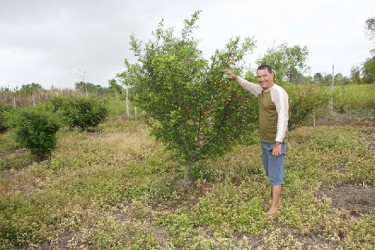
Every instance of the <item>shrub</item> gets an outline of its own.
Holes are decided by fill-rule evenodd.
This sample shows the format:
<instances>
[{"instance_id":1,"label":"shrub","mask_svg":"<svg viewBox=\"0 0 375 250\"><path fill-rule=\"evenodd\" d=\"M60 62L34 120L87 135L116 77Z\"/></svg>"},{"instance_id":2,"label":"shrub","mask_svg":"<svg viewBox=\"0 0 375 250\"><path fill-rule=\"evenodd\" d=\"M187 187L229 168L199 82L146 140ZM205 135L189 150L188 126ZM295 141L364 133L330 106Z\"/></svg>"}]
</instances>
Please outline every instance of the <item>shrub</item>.
<instances>
[{"instance_id":1,"label":"shrub","mask_svg":"<svg viewBox=\"0 0 375 250\"><path fill-rule=\"evenodd\" d=\"M9 127L9 123L7 122L7 118L6 114L10 112L11 108L11 106L7 105L0 104L0 133L2 133L6 131Z\"/></svg>"},{"instance_id":2,"label":"shrub","mask_svg":"<svg viewBox=\"0 0 375 250\"><path fill-rule=\"evenodd\" d=\"M33 109L21 111L18 115L15 116L15 130L16 140L19 145L28 149L29 149L32 154L36 156L41 160L49 156L56 145L56 134L59 128L58 124L47 112L35 108Z\"/></svg>"},{"instance_id":3,"label":"shrub","mask_svg":"<svg viewBox=\"0 0 375 250\"><path fill-rule=\"evenodd\" d=\"M288 94L289 98L289 120L288 129L292 130L300 126L304 125L312 118L314 114L317 115L327 112L328 108L329 97L328 93L325 89L320 87L313 84L295 85L285 84L283 87L285 88Z\"/></svg>"},{"instance_id":4,"label":"shrub","mask_svg":"<svg viewBox=\"0 0 375 250\"><path fill-rule=\"evenodd\" d=\"M89 98L82 98L74 99L62 98L58 97L51 100L52 110L62 115L63 120L66 125L72 128L80 128L81 131L87 130L90 127L95 127L103 121L106 117L108 112L106 107L103 106L97 99Z\"/></svg>"}]
</instances>

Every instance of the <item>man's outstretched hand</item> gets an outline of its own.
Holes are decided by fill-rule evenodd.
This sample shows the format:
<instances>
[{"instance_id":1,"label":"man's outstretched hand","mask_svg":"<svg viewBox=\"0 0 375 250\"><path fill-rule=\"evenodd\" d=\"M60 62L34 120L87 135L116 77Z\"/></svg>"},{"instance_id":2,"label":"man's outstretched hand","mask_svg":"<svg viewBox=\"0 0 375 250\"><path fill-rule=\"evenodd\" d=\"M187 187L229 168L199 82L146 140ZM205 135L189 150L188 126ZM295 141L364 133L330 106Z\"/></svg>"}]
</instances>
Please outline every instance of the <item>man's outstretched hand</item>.
<instances>
[{"instance_id":1,"label":"man's outstretched hand","mask_svg":"<svg viewBox=\"0 0 375 250\"><path fill-rule=\"evenodd\" d=\"M229 70L227 69L224 70L224 71L228 78L236 80L238 76Z\"/></svg>"}]
</instances>

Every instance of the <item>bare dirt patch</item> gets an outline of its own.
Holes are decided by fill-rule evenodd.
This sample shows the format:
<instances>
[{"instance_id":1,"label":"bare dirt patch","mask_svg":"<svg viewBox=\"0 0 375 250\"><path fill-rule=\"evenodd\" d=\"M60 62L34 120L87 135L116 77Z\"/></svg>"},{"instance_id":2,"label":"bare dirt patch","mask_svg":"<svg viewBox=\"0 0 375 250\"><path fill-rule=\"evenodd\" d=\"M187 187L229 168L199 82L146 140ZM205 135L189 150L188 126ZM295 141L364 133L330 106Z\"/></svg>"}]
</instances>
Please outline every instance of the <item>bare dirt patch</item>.
<instances>
[{"instance_id":1,"label":"bare dirt patch","mask_svg":"<svg viewBox=\"0 0 375 250\"><path fill-rule=\"evenodd\" d=\"M324 126L341 126L345 125L354 126L375 126L375 118L372 118L366 117L367 118L359 117L359 115L352 114L354 115L339 115L331 117L321 117L316 120L316 125L319 126L323 125Z\"/></svg>"},{"instance_id":2,"label":"bare dirt patch","mask_svg":"<svg viewBox=\"0 0 375 250\"><path fill-rule=\"evenodd\" d=\"M320 191L320 194L324 194L332 200L332 206L336 208L348 210L353 215L366 214L371 215L375 215L375 187L367 186L367 187L351 185L344 185L331 189L325 188Z\"/></svg>"}]
</instances>

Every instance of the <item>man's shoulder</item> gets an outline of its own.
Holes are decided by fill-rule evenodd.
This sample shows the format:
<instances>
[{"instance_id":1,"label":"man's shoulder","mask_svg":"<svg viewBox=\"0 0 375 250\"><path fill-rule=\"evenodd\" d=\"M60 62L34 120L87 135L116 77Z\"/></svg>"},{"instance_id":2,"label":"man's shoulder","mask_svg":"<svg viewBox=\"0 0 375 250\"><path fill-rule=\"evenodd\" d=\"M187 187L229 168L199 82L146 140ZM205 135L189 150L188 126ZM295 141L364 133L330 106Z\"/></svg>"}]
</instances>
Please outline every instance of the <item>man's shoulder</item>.
<instances>
[{"instance_id":1,"label":"man's shoulder","mask_svg":"<svg viewBox=\"0 0 375 250\"><path fill-rule=\"evenodd\" d=\"M286 93L286 90L284 88L277 84L274 84L271 88L272 91L281 91Z\"/></svg>"}]
</instances>

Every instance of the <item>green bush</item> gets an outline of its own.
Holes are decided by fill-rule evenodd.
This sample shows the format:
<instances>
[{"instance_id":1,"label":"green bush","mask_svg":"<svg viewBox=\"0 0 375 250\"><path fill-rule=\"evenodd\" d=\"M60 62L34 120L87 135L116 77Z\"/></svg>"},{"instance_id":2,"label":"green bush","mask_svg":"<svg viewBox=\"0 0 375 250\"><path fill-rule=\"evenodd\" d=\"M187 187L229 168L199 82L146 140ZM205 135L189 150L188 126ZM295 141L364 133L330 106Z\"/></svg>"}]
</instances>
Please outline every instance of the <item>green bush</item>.
<instances>
[{"instance_id":1,"label":"green bush","mask_svg":"<svg viewBox=\"0 0 375 250\"><path fill-rule=\"evenodd\" d=\"M63 96L57 96L59 97L55 97L50 100L49 101L48 110L52 112L58 112L65 109L65 107L66 107L70 104L71 100L70 98Z\"/></svg>"},{"instance_id":2,"label":"green bush","mask_svg":"<svg viewBox=\"0 0 375 250\"><path fill-rule=\"evenodd\" d=\"M97 99L89 98L85 98L71 99L62 97L58 97L51 100L52 110L53 111L57 112L61 115L63 120L66 125L72 128L80 128L81 131L87 130L90 127L95 127L99 124L107 117L108 111L106 107L100 103Z\"/></svg>"},{"instance_id":3,"label":"green bush","mask_svg":"<svg viewBox=\"0 0 375 250\"><path fill-rule=\"evenodd\" d=\"M289 98L289 120L288 129L291 130L303 125L310 121L314 114L318 115L322 114L328 110L329 94L325 89L320 86L315 84L293 85L289 84L285 84L283 87L285 88L288 94Z\"/></svg>"},{"instance_id":4,"label":"green bush","mask_svg":"<svg viewBox=\"0 0 375 250\"><path fill-rule=\"evenodd\" d=\"M9 105L0 104L0 133L2 133L6 131L9 127L9 123L7 122L7 118L6 114L11 110L11 106Z\"/></svg>"},{"instance_id":5,"label":"green bush","mask_svg":"<svg viewBox=\"0 0 375 250\"><path fill-rule=\"evenodd\" d=\"M52 150L55 148L57 140L56 138L56 134L59 128L58 123L47 113L39 109L33 108L35 109L24 110L19 113L14 117L15 129L16 141L22 147L29 149L31 153L39 158L40 160L44 159L51 154Z\"/></svg>"}]
</instances>

